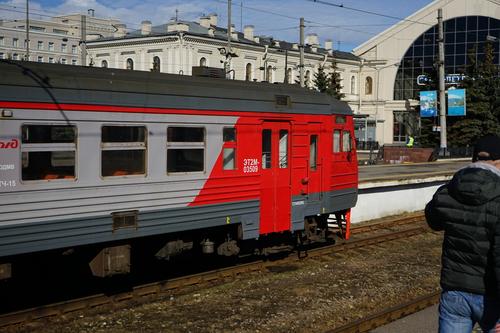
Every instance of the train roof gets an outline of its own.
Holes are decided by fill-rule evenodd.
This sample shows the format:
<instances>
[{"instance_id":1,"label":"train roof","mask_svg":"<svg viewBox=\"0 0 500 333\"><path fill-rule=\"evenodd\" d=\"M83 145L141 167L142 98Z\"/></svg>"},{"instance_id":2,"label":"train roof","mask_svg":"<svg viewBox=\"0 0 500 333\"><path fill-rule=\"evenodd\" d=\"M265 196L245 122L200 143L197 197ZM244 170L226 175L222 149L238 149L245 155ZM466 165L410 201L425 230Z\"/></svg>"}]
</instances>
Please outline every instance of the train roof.
<instances>
[{"instance_id":1,"label":"train roof","mask_svg":"<svg viewBox=\"0 0 500 333\"><path fill-rule=\"evenodd\" d=\"M76 66L5 60L0 60L0 101L66 104L83 104L128 107L161 108L232 111L320 114L353 114L347 103L335 99L329 95L302 88L296 85L249 82L216 78L195 77L151 72L106 68Z\"/></svg>"}]
</instances>

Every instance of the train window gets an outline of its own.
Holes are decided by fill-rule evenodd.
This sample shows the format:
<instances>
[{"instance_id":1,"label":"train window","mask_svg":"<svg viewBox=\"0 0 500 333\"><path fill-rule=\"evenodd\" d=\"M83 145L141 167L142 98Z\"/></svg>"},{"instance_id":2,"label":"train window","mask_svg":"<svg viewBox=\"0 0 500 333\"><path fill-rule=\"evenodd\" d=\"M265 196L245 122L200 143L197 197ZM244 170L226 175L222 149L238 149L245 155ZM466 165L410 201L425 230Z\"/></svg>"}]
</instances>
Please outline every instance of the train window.
<instances>
[{"instance_id":1,"label":"train window","mask_svg":"<svg viewBox=\"0 0 500 333\"><path fill-rule=\"evenodd\" d=\"M205 135L205 129L198 127L169 127L167 130L167 173L192 172L200 172L204 171Z\"/></svg>"},{"instance_id":2,"label":"train window","mask_svg":"<svg viewBox=\"0 0 500 333\"><path fill-rule=\"evenodd\" d=\"M49 180L62 179L75 180L76 150L76 127L69 125L23 125L21 129L22 135L22 145L21 149L22 165L22 181L39 180Z\"/></svg>"},{"instance_id":3,"label":"train window","mask_svg":"<svg viewBox=\"0 0 500 333\"><path fill-rule=\"evenodd\" d=\"M288 130L280 130L279 134L280 138L279 143L279 168L287 168L288 166Z\"/></svg>"},{"instance_id":4,"label":"train window","mask_svg":"<svg viewBox=\"0 0 500 333\"><path fill-rule=\"evenodd\" d=\"M351 150L351 136L349 131L343 131L342 147L342 151L345 152L350 152Z\"/></svg>"},{"instance_id":5,"label":"train window","mask_svg":"<svg viewBox=\"0 0 500 333\"><path fill-rule=\"evenodd\" d=\"M132 175L144 175L146 171L146 128L141 126L103 126L101 134L102 147L101 156L101 173L103 177L123 176Z\"/></svg>"},{"instance_id":6,"label":"train window","mask_svg":"<svg viewBox=\"0 0 500 333\"><path fill-rule=\"evenodd\" d=\"M346 123L346 119L345 116L336 116L335 118L335 122L338 124L344 124Z\"/></svg>"},{"instance_id":7,"label":"train window","mask_svg":"<svg viewBox=\"0 0 500 333\"><path fill-rule=\"evenodd\" d=\"M262 132L262 167L263 169L267 169L271 168L272 163L271 156L272 158L272 153L271 148L272 150L271 139L272 138L271 133L272 133L270 129L264 129Z\"/></svg>"},{"instance_id":8,"label":"train window","mask_svg":"<svg viewBox=\"0 0 500 333\"><path fill-rule=\"evenodd\" d=\"M223 139L224 143L223 154L223 170L236 170L236 130L233 126L229 128L223 128Z\"/></svg>"},{"instance_id":9,"label":"train window","mask_svg":"<svg viewBox=\"0 0 500 333\"><path fill-rule=\"evenodd\" d=\"M318 136L316 135L311 135L310 138L310 156L309 165L311 170L316 170L317 168L317 154Z\"/></svg>"},{"instance_id":10,"label":"train window","mask_svg":"<svg viewBox=\"0 0 500 333\"><path fill-rule=\"evenodd\" d=\"M223 131L223 141L226 142L236 142L236 129L232 127L230 128L224 128Z\"/></svg>"},{"instance_id":11,"label":"train window","mask_svg":"<svg viewBox=\"0 0 500 333\"><path fill-rule=\"evenodd\" d=\"M333 152L336 153L340 152L340 148L341 132L340 130L334 130L333 137Z\"/></svg>"}]
</instances>

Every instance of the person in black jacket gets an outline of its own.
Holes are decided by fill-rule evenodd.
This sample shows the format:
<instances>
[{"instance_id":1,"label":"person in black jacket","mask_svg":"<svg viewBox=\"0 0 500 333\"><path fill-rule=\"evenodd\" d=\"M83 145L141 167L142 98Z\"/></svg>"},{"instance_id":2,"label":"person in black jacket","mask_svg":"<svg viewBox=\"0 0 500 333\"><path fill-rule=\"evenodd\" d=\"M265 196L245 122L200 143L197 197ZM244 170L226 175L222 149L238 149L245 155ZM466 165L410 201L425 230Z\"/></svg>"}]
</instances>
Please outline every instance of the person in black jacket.
<instances>
[{"instance_id":1,"label":"person in black jacket","mask_svg":"<svg viewBox=\"0 0 500 333\"><path fill-rule=\"evenodd\" d=\"M438 231L444 230L442 254L441 286L442 290L439 309L439 333L452 333L471 332L477 322L485 332L495 332L495 325L498 324L496 332L500 332L500 137L489 135L480 139L475 146L473 157L473 163L459 170L449 183L440 187L426 207L425 212L427 222L431 228Z\"/></svg>"}]
</instances>

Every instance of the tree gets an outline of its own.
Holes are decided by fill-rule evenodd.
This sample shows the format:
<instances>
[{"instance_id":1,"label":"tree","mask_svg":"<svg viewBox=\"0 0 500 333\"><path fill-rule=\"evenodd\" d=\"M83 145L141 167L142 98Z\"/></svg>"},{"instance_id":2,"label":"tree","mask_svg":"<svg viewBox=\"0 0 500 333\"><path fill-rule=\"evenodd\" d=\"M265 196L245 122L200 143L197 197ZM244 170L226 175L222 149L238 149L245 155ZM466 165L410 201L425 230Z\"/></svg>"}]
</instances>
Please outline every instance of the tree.
<instances>
[{"instance_id":1,"label":"tree","mask_svg":"<svg viewBox=\"0 0 500 333\"><path fill-rule=\"evenodd\" d=\"M462 86L466 89L466 97L467 115L464 117L458 117L451 121L449 128L449 139L452 144L456 146L466 146L473 143L482 136L488 134L493 134L500 135L500 84L498 66L494 64L494 51L491 43L486 43L484 49L484 59L478 63L476 61L476 50L469 52L466 76Z\"/></svg>"},{"instance_id":2,"label":"tree","mask_svg":"<svg viewBox=\"0 0 500 333\"><path fill-rule=\"evenodd\" d=\"M313 83L316 88L317 91L322 92L326 92L328 88L328 75L327 75L323 66L319 66L318 70L314 75Z\"/></svg>"},{"instance_id":3,"label":"tree","mask_svg":"<svg viewBox=\"0 0 500 333\"><path fill-rule=\"evenodd\" d=\"M343 87L341 84L341 81L340 74L337 70L337 64L335 60L333 60L331 64L331 73L328 75L327 80L327 87L326 92L330 95L340 100L341 99L346 96L341 91Z\"/></svg>"}]
</instances>

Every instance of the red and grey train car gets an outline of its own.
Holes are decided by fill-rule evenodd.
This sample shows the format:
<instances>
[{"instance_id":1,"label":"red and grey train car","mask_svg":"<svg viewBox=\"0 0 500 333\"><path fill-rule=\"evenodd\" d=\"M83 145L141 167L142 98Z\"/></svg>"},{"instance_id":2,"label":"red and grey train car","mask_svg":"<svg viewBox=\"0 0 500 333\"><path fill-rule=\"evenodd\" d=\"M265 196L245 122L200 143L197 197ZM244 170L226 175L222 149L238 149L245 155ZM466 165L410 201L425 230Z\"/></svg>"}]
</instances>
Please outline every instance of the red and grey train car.
<instances>
[{"instance_id":1,"label":"red and grey train car","mask_svg":"<svg viewBox=\"0 0 500 333\"><path fill-rule=\"evenodd\" d=\"M349 213L357 199L357 164L355 151L352 112L345 102L295 86L236 81L121 70L9 61L0 62L0 277L10 277L19 258L29 255L51 254L91 248L98 250L91 264L94 274L101 276L127 271L130 264L130 252L140 251L139 244L156 244L154 255L168 258L188 248L225 255L239 254L241 244L251 240L263 250L275 248L283 236L308 241L326 236L328 215L335 216L347 234Z\"/></svg>"}]
</instances>

